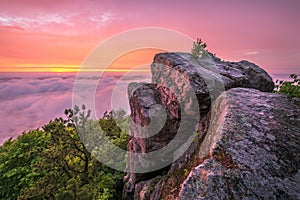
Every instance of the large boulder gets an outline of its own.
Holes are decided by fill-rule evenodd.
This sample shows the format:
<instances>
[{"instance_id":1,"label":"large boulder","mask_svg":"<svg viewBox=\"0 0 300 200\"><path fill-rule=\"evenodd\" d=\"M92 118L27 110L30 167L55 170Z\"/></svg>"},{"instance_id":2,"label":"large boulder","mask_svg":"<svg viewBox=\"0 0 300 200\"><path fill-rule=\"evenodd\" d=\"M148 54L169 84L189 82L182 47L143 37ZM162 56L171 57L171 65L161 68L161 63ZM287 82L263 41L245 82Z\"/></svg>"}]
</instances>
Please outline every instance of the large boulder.
<instances>
[{"instance_id":1,"label":"large boulder","mask_svg":"<svg viewBox=\"0 0 300 200\"><path fill-rule=\"evenodd\" d=\"M217 100L212 109L212 117L210 127L200 147L199 157L204 158L202 162L191 171L186 179L181 186L181 190L177 199L188 200L195 199L300 199L300 159L299 155L300 149L300 99L295 98L293 99L283 95L265 93L252 89L236 88L223 93Z\"/></svg>"},{"instance_id":2,"label":"large boulder","mask_svg":"<svg viewBox=\"0 0 300 200\"><path fill-rule=\"evenodd\" d=\"M247 61L231 62L222 61L208 53L207 57L198 59L194 59L192 55L188 53L160 53L155 55L154 60L151 66L152 78L152 83L156 83L158 87L167 88L180 97L184 98L184 106L188 110L190 110L189 103L185 103L191 101L189 98L193 96L189 92L188 88L191 87L197 98L199 105L200 111L204 112L208 111L212 102L225 90L236 87L253 88L266 92L271 92L274 88L274 84L272 79L266 71L254 64ZM163 93L168 94L168 91Z\"/></svg>"},{"instance_id":3,"label":"large boulder","mask_svg":"<svg viewBox=\"0 0 300 200\"><path fill-rule=\"evenodd\" d=\"M193 168L203 162L206 157L199 156L200 146L209 128L211 114L210 110L211 106L224 91L235 87L254 88L265 92L269 92L273 90L274 86L272 79L264 70L249 62L243 61L235 63L222 61L210 54L206 58L194 59L189 53L163 53L156 55L151 66L152 76L152 83L134 83L130 84L128 89L131 114L131 134L128 145L128 151L133 152L129 156L129 164L128 168L131 173L127 174L124 179L125 184L123 194L123 199L173 199L177 198L180 191L184 198L183 188L180 186ZM154 171L149 170L149 173L135 173L139 166L153 168L157 164L144 158L144 155L155 152L167 146L172 150L157 155L156 163L169 163ZM188 146L181 149L180 144Z\"/></svg>"},{"instance_id":4,"label":"large boulder","mask_svg":"<svg viewBox=\"0 0 300 200\"><path fill-rule=\"evenodd\" d=\"M137 158L135 155L129 155L129 163L128 170L133 172L139 169L135 169L135 167L142 166L146 168L149 167L149 173L128 173L124 180L125 181L123 199L133 199L134 191L141 190L146 182L142 182L150 179L158 175L160 171L165 171L164 167L156 172L151 172L151 165L154 165L153 161L143 158L144 154L160 149L167 145L169 141L173 139L177 132L181 121L177 118L172 118L170 113L164 113L160 106L161 102L160 93L153 84L147 83L131 83L128 88L128 92L130 97L131 117L130 129L131 135L129 138L128 147L128 152L139 153ZM167 156L159 155L163 158L170 158ZM161 160L157 157L158 162L165 162ZM140 182L144 184L135 184ZM138 195L142 197L146 195Z\"/></svg>"}]
</instances>

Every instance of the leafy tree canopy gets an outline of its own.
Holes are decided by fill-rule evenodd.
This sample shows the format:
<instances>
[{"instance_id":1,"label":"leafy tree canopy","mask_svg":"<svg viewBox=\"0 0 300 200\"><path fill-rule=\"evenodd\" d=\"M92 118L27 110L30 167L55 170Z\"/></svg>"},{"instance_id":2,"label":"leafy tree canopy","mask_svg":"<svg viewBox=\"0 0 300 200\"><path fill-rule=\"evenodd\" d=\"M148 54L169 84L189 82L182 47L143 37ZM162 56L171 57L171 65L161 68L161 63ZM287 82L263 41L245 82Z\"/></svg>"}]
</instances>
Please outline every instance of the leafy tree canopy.
<instances>
[{"instance_id":1,"label":"leafy tree canopy","mask_svg":"<svg viewBox=\"0 0 300 200\"><path fill-rule=\"evenodd\" d=\"M103 117L98 120L93 120L89 119L90 111L86 111L85 105L80 109L76 106L74 110L68 109L65 112L67 120L60 118L51 121L40 130L35 130L24 133L15 140L10 139L3 144L0 148L0 199L71 199L117 199L121 198L123 173L107 167L95 159L83 144L76 130L76 125L99 123L104 135L110 139L113 143L121 148L126 148L127 142L127 132L129 129L129 116L122 110L106 112Z\"/></svg>"}]
</instances>

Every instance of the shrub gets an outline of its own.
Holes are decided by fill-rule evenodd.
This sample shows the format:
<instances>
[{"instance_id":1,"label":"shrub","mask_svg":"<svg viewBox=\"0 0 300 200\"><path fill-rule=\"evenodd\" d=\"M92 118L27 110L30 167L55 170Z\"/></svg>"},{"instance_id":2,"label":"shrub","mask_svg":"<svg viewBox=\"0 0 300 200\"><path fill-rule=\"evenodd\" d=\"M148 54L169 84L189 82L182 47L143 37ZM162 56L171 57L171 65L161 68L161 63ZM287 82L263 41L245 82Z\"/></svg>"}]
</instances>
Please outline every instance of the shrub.
<instances>
[{"instance_id":1,"label":"shrub","mask_svg":"<svg viewBox=\"0 0 300 200\"><path fill-rule=\"evenodd\" d=\"M296 74L292 74L288 77L292 79L291 81L276 80L275 85L274 92L276 93L285 94L292 97L300 97L300 80Z\"/></svg>"},{"instance_id":2,"label":"shrub","mask_svg":"<svg viewBox=\"0 0 300 200\"><path fill-rule=\"evenodd\" d=\"M191 53L194 58L197 59L200 57L204 56L208 54L208 51L206 49L207 46L206 43L205 43L199 38L196 39L198 40L193 43L193 48L191 49Z\"/></svg>"}]
</instances>

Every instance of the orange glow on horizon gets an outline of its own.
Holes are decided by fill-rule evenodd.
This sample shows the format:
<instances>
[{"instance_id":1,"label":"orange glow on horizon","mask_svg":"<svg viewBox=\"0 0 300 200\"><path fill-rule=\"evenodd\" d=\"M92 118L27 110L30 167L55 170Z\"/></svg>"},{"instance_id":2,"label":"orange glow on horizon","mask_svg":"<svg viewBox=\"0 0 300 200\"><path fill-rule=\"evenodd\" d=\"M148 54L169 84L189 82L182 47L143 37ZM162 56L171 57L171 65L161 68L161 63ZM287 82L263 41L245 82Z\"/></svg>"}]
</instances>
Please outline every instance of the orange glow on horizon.
<instances>
[{"instance_id":1,"label":"orange glow on horizon","mask_svg":"<svg viewBox=\"0 0 300 200\"><path fill-rule=\"evenodd\" d=\"M36 63L18 64L10 65L10 67L4 67L0 68L0 72L44 72L65 73L80 72L78 71L85 72L95 72L99 71L104 72L102 71L109 72L126 72L130 71L139 72L150 72L150 65L153 60L154 55L163 51L156 49L142 49L140 50L133 51L121 56L115 60L106 68L98 67L100 68L90 68L80 69L80 65L74 64L46 64Z\"/></svg>"},{"instance_id":2,"label":"orange glow on horizon","mask_svg":"<svg viewBox=\"0 0 300 200\"><path fill-rule=\"evenodd\" d=\"M155 49L143 49L139 50L133 51L121 56L111 63L110 65L107 69L109 72L110 70L117 71L124 71L122 72L131 71L150 71L150 65L153 61L155 54L159 53L164 52L163 50Z\"/></svg>"}]
</instances>

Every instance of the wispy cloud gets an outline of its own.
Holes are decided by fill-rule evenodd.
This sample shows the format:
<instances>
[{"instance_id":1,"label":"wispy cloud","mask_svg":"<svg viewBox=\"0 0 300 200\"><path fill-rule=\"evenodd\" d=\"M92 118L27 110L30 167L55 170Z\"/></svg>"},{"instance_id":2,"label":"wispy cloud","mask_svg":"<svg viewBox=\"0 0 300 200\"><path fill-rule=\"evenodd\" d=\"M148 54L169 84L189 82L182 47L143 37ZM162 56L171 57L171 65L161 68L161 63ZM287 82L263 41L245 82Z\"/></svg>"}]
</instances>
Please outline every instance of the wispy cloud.
<instances>
[{"instance_id":1,"label":"wispy cloud","mask_svg":"<svg viewBox=\"0 0 300 200\"><path fill-rule=\"evenodd\" d=\"M79 12L77 13L68 13L70 14L62 13L51 13L40 15L33 16L11 15L3 15L5 14L0 15L0 26L9 27L17 27L31 31L46 32L55 33L59 34L60 32L63 33L68 34L84 32L91 30L94 30L98 28L102 28L107 25L113 20L117 19L116 15L111 12L104 12L97 14L88 13L84 12Z\"/></svg>"},{"instance_id":2,"label":"wispy cloud","mask_svg":"<svg viewBox=\"0 0 300 200\"><path fill-rule=\"evenodd\" d=\"M29 19L20 17L3 16L0 16L0 25L3 26L8 26L13 27L15 26L23 28L28 28L31 21Z\"/></svg>"},{"instance_id":3,"label":"wispy cloud","mask_svg":"<svg viewBox=\"0 0 300 200\"><path fill-rule=\"evenodd\" d=\"M24 28L32 28L44 25L55 24L59 24L70 25L74 24L68 18L61 16L57 14L47 14L49 15L45 15L36 17L28 17L14 16L10 16L4 15L0 16L0 25L5 26L18 26Z\"/></svg>"},{"instance_id":4,"label":"wispy cloud","mask_svg":"<svg viewBox=\"0 0 300 200\"><path fill-rule=\"evenodd\" d=\"M89 18L91 22L100 23L101 25L105 25L106 24L110 21L115 19L115 15L113 14L111 13L113 12L106 12L101 15L97 16L93 15L95 16L90 16Z\"/></svg>"},{"instance_id":5,"label":"wispy cloud","mask_svg":"<svg viewBox=\"0 0 300 200\"><path fill-rule=\"evenodd\" d=\"M259 53L260 52L254 51L247 51L249 52L245 52L244 55L255 55Z\"/></svg>"}]
</instances>

